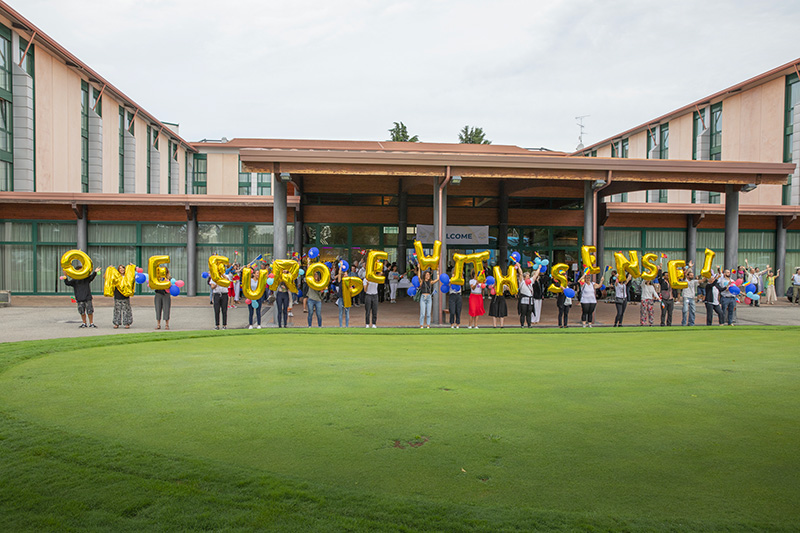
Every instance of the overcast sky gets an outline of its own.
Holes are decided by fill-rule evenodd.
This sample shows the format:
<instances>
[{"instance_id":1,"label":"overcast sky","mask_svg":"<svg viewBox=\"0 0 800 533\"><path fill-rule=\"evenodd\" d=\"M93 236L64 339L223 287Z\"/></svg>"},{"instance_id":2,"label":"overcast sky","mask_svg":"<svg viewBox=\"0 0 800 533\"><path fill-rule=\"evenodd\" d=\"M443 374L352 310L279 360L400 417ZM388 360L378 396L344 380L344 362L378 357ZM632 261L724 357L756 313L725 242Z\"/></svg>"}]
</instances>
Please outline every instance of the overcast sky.
<instances>
[{"instance_id":1,"label":"overcast sky","mask_svg":"<svg viewBox=\"0 0 800 533\"><path fill-rule=\"evenodd\" d=\"M188 140L227 137L386 140L393 121L402 121L425 142L455 142L463 125L480 126L494 143L572 151L579 140L575 117L587 114L584 144L593 143L800 56L797 25L800 20L800 1L589 1L419 0L384 2L377 0L280 1L250 0L8 0L13 7L161 120L180 123L182 136Z\"/></svg>"}]
</instances>

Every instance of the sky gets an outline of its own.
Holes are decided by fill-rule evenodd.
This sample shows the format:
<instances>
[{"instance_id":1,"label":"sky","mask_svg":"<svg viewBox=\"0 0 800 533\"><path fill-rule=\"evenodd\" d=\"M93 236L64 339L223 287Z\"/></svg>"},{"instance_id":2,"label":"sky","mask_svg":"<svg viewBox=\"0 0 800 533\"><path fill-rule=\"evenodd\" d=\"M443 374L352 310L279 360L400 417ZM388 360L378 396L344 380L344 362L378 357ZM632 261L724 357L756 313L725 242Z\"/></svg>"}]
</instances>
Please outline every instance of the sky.
<instances>
[{"instance_id":1,"label":"sky","mask_svg":"<svg viewBox=\"0 0 800 533\"><path fill-rule=\"evenodd\" d=\"M224 0L7 0L11 6L162 121L180 123L180 135L189 141L241 137L307 139L388 140L393 121L404 121L410 134L428 142L456 142L462 126L481 127L493 143L573 151L578 142L577 116L586 115L583 142L587 146L758 74L800 57L797 35L800 1L603 1L417 0L384 2L379 0Z\"/></svg>"}]
</instances>

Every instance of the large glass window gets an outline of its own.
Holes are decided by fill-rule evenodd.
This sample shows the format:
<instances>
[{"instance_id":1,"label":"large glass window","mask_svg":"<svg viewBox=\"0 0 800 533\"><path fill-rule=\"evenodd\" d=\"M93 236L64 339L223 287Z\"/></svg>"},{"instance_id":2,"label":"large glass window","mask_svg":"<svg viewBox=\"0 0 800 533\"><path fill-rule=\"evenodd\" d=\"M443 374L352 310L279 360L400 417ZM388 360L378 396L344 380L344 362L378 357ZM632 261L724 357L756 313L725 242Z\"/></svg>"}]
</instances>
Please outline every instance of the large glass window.
<instances>
[{"instance_id":1,"label":"large glass window","mask_svg":"<svg viewBox=\"0 0 800 533\"><path fill-rule=\"evenodd\" d=\"M192 194L207 194L207 154L194 154L192 188Z\"/></svg>"},{"instance_id":2,"label":"large glass window","mask_svg":"<svg viewBox=\"0 0 800 533\"><path fill-rule=\"evenodd\" d=\"M239 166L238 177L238 195L250 195L252 186L252 177L251 173L242 171L242 166L241 159L239 159L238 166Z\"/></svg>"},{"instance_id":3,"label":"large glass window","mask_svg":"<svg viewBox=\"0 0 800 533\"><path fill-rule=\"evenodd\" d=\"M257 173L257 188L258 186L257 194L260 195L267 196L271 195L271 184L272 174L268 173Z\"/></svg>"},{"instance_id":4,"label":"large glass window","mask_svg":"<svg viewBox=\"0 0 800 533\"><path fill-rule=\"evenodd\" d=\"M124 193L124 181L125 163L124 159L125 151L124 153L125 143L124 135L125 127L125 109L120 105L119 109L118 128L119 126L118 136L118 193Z\"/></svg>"},{"instance_id":5,"label":"large glass window","mask_svg":"<svg viewBox=\"0 0 800 533\"><path fill-rule=\"evenodd\" d=\"M797 74L793 74L786 77L785 102L784 142L783 158L784 162L793 162L793 140L794 118L794 109L800 102L800 80ZM791 205L791 182L783 187L783 205Z\"/></svg>"},{"instance_id":6,"label":"large glass window","mask_svg":"<svg viewBox=\"0 0 800 533\"><path fill-rule=\"evenodd\" d=\"M81 186L82 192L89 192L88 161L89 155L89 119L88 115L89 105L89 87L87 82L82 80L81 83Z\"/></svg>"},{"instance_id":7,"label":"large glass window","mask_svg":"<svg viewBox=\"0 0 800 533\"><path fill-rule=\"evenodd\" d=\"M659 154L660 159L669 159L669 124L661 124L659 129L660 131Z\"/></svg>"},{"instance_id":8,"label":"large glass window","mask_svg":"<svg viewBox=\"0 0 800 533\"><path fill-rule=\"evenodd\" d=\"M711 106L711 121L710 150L709 160L721 160L722 134L722 102L720 102Z\"/></svg>"}]
</instances>

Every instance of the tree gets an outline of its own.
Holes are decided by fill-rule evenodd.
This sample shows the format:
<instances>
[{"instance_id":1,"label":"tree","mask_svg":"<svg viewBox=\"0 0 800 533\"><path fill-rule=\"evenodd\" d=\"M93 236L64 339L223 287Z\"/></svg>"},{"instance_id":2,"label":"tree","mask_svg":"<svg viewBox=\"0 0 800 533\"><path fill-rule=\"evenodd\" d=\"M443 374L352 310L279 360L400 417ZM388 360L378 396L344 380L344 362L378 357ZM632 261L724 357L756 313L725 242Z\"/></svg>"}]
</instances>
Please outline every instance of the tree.
<instances>
[{"instance_id":1,"label":"tree","mask_svg":"<svg viewBox=\"0 0 800 533\"><path fill-rule=\"evenodd\" d=\"M390 141L403 142L419 142L418 136L416 135L409 137L407 129L403 122L394 122L394 127L389 130L391 137Z\"/></svg>"},{"instance_id":2,"label":"tree","mask_svg":"<svg viewBox=\"0 0 800 533\"><path fill-rule=\"evenodd\" d=\"M472 128L467 125L463 128L459 134L459 142L466 144L491 144L491 140L485 139L485 134L481 127Z\"/></svg>"}]
</instances>

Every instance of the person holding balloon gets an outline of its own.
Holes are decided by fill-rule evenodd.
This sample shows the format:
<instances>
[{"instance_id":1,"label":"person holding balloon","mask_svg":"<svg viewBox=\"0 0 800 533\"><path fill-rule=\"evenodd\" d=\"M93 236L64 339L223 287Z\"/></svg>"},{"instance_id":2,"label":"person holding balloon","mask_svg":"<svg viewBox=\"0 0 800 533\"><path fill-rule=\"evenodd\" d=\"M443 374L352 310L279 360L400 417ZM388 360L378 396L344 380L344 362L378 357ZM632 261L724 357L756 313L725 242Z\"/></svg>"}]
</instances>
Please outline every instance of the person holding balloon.
<instances>
[{"instance_id":1,"label":"person holding balloon","mask_svg":"<svg viewBox=\"0 0 800 533\"><path fill-rule=\"evenodd\" d=\"M396 263L393 263L387 277L388 278L390 293L390 303L396 303L396 298L397 290L400 279L400 275L397 269Z\"/></svg>"},{"instance_id":2,"label":"person holding balloon","mask_svg":"<svg viewBox=\"0 0 800 533\"><path fill-rule=\"evenodd\" d=\"M731 277L731 270L725 269L722 276L718 281L718 285L722 290L720 294L721 299L722 315L723 320L722 323L731 326L733 325L737 296L741 293L741 289L736 285Z\"/></svg>"},{"instance_id":3,"label":"person holding balloon","mask_svg":"<svg viewBox=\"0 0 800 533\"><path fill-rule=\"evenodd\" d=\"M470 318L469 321L468 329L478 329L478 317L479 317L485 314L483 299L483 290L486 286L477 280L478 272L473 268L470 281L469 280L470 292L468 310Z\"/></svg>"},{"instance_id":4,"label":"person holding balloon","mask_svg":"<svg viewBox=\"0 0 800 533\"><path fill-rule=\"evenodd\" d=\"M211 289L212 300L214 309L215 325L215 330L220 330L220 312L222 316L222 329L227 329L228 297L228 287L224 287L216 283L213 278L209 275L209 285ZM230 281L231 277L230 274L224 274L224 277Z\"/></svg>"},{"instance_id":5,"label":"person holding balloon","mask_svg":"<svg viewBox=\"0 0 800 533\"><path fill-rule=\"evenodd\" d=\"M345 306L345 303L343 293L343 279L349 268L349 266L346 260L342 260L334 265L334 274L333 278L337 294L337 298L336 302L339 310L339 327L341 328L344 320L345 327L349 327L350 310L350 306Z\"/></svg>"},{"instance_id":6,"label":"person holding balloon","mask_svg":"<svg viewBox=\"0 0 800 533\"><path fill-rule=\"evenodd\" d=\"M499 317L500 323L500 328L502 329L504 325L504 319L507 315L507 304L502 290L498 290L494 276L488 276L486 282L489 292L490 297L489 316L492 317L493 328L497 328L497 320Z\"/></svg>"},{"instance_id":7,"label":"person holding balloon","mask_svg":"<svg viewBox=\"0 0 800 533\"><path fill-rule=\"evenodd\" d=\"M615 300L616 314L613 328L614 327L622 327L623 320L628 301L628 285L632 279L632 277L629 272L624 280L623 278L615 272L612 274L613 280L612 284L615 292Z\"/></svg>"},{"instance_id":8,"label":"person holding balloon","mask_svg":"<svg viewBox=\"0 0 800 533\"><path fill-rule=\"evenodd\" d=\"M694 263L690 261L684 270L687 287L681 290L682 306L682 317L681 326L695 326L696 303L695 299L699 282L696 278L692 269Z\"/></svg>"},{"instance_id":9,"label":"person holding balloon","mask_svg":"<svg viewBox=\"0 0 800 533\"><path fill-rule=\"evenodd\" d=\"M171 298L168 289L156 289L154 296L154 304L157 323L155 329L157 330L161 329L162 314L165 322L164 330L169 330L169 323L171 307ZM167 279L171 279L170 270L164 266L165 273L164 277Z\"/></svg>"},{"instance_id":10,"label":"person holding balloon","mask_svg":"<svg viewBox=\"0 0 800 533\"><path fill-rule=\"evenodd\" d=\"M459 329L460 327L462 307L463 306L462 297L462 286L460 285L450 283L450 278L445 274L440 275L441 288L442 292L448 294L448 305L450 325L452 329Z\"/></svg>"},{"instance_id":11,"label":"person holding balloon","mask_svg":"<svg viewBox=\"0 0 800 533\"><path fill-rule=\"evenodd\" d=\"M718 283L721 273L717 272L711 279L706 279L702 286L704 290L704 301L706 309L706 325L710 327L713 323L713 318L714 314L718 314L719 325L722 325L724 321L723 319L722 310L720 303L720 297L721 291Z\"/></svg>"},{"instance_id":12,"label":"person holding balloon","mask_svg":"<svg viewBox=\"0 0 800 533\"><path fill-rule=\"evenodd\" d=\"M97 328L93 321L93 307L91 289L90 285L101 269L98 267L86 277L82 279L75 279L66 275L66 271L61 277L65 284L73 288L74 298L77 303L77 308L82 320L82 324L78 328ZM88 317L88 325L87 322L87 315Z\"/></svg>"},{"instance_id":13,"label":"person holding balloon","mask_svg":"<svg viewBox=\"0 0 800 533\"><path fill-rule=\"evenodd\" d=\"M256 328L261 329L262 306L267 296L267 289L257 300L246 299L245 302L248 307L248 329L254 329L254 316L256 320ZM253 266L250 281L250 290L255 293L258 289L260 275L260 270L257 266Z\"/></svg>"},{"instance_id":14,"label":"person holding balloon","mask_svg":"<svg viewBox=\"0 0 800 533\"><path fill-rule=\"evenodd\" d=\"M114 308L112 321L114 329L118 329L120 325L123 325L125 329L129 329L133 322L132 309L130 303L130 297L125 295L120 292L118 287L114 287ZM121 275L124 276L126 272L126 267L123 265L119 265L118 270Z\"/></svg>"},{"instance_id":15,"label":"person holding balloon","mask_svg":"<svg viewBox=\"0 0 800 533\"><path fill-rule=\"evenodd\" d=\"M434 285L439 282L438 278L434 279L431 270L427 269L421 273L419 263L416 267L417 275L419 279L419 285L418 290L420 294L420 328L424 328L427 321L427 328L430 328L432 304L432 298Z\"/></svg>"},{"instance_id":16,"label":"person holding balloon","mask_svg":"<svg viewBox=\"0 0 800 533\"><path fill-rule=\"evenodd\" d=\"M322 327L322 318L321 314L322 304L322 296L321 292L306 284L304 294L307 298L308 306L308 328L312 327L313 317L316 313L317 319L318 327ZM321 281L321 275L318 271L313 273L314 280L318 283Z\"/></svg>"},{"instance_id":17,"label":"person holding balloon","mask_svg":"<svg viewBox=\"0 0 800 533\"><path fill-rule=\"evenodd\" d=\"M654 302L660 298L652 280L644 280L642 284L642 294L640 312L640 325L643 326L654 326Z\"/></svg>"},{"instance_id":18,"label":"person holding balloon","mask_svg":"<svg viewBox=\"0 0 800 533\"><path fill-rule=\"evenodd\" d=\"M516 260L514 266L517 273L519 290L518 310L520 326L524 327L526 323L528 328L532 327L532 314L534 309L533 286L534 282L538 281L540 270L536 270L531 278L531 273L527 271L523 272L519 262Z\"/></svg>"},{"instance_id":19,"label":"person holding balloon","mask_svg":"<svg viewBox=\"0 0 800 533\"><path fill-rule=\"evenodd\" d=\"M583 276L578 280L582 288L580 297L580 301L582 309L582 315L581 317L582 327L593 327L594 312L597 304L596 295L596 290L602 286L598 283L593 282L593 276L588 273L588 269L585 269Z\"/></svg>"}]
</instances>

